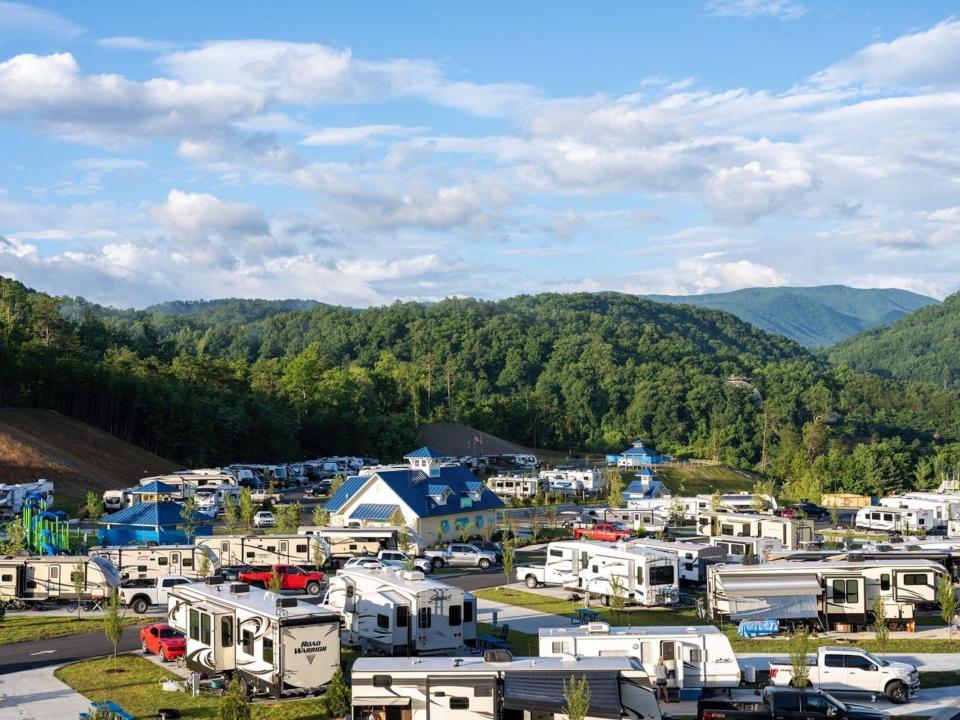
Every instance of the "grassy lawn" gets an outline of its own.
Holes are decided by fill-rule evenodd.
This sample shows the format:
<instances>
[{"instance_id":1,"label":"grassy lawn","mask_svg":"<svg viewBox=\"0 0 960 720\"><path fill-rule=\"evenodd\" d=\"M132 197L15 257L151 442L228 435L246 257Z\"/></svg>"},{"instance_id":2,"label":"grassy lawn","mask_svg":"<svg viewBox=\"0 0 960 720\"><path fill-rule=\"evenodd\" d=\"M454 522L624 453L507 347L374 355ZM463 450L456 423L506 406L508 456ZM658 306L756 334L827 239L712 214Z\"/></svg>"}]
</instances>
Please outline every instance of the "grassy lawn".
<instances>
[{"instance_id":1,"label":"grassy lawn","mask_svg":"<svg viewBox=\"0 0 960 720\"><path fill-rule=\"evenodd\" d=\"M752 491L755 481L762 478L749 472L736 470L722 465L690 467L665 467L656 469L657 477L675 493L681 493L681 481L683 485L682 491L683 495L710 494L717 490L726 493L745 491ZM633 480L635 471L623 471L624 480L628 483Z\"/></svg>"},{"instance_id":2,"label":"grassy lawn","mask_svg":"<svg viewBox=\"0 0 960 720\"><path fill-rule=\"evenodd\" d=\"M13 616L7 615L0 624L0 644L39 640L90 632L102 632L104 626L101 618L84 618L78 621L76 617L62 616L39 616L35 617ZM139 625L146 621L138 616L124 618L124 625Z\"/></svg>"},{"instance_id":3,"label":"grassy lawn","mask_svg":"<svg viewBox=\"0 0 960 720\"><path fill-rule=\"evenodd\" d=\"M139 718L154 718L158 708L167 707L179 709L185 718L215 718L218 698L207 694L195 698L185 693L162 691L160 681L179 678L165 669L136 655L120 655L118 665L124 672L108 673L115 666L112 658L84 661L62 667L55 671L56 677L92 701L112 700ZM253 705L253 718L276 720L305 720L326 718L321 699L305 699L276 702L258 702Z\"/></svg>"},{"instance_id":4,"label":"grassy lawn","mask_svg":"<svg viewBox=\"0 0 960 720\"><path fill-rule=\"evenodd\" d=\"M921 671L919 674L921 689L956 686L954 685L960 685L960 671Z\"/></svg>"},{"instance_id":5,"label":"grassy lawn","mask_svg":"<svg viewBox=\"0 0 960 720\"><path fill-rule=\"evenodd\" d=\"M511 652L516 656L536 656L539 654L538 643L538 637L531 634L513 630L509 630L507 639L510 645ZM494 636L499 634L499 629L487 623L478 623L478 636Z\"/></svg>"}]
</instances>

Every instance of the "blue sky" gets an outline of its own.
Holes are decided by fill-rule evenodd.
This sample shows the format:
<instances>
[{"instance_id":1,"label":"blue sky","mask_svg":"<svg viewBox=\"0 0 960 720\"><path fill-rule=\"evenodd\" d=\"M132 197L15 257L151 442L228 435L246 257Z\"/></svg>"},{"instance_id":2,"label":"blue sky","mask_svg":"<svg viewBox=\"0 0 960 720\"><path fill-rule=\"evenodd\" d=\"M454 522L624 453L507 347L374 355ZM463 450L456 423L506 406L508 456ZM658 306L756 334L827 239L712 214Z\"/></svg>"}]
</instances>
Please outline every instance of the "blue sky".
<instances>
[{"instance_id":1,"label":"blue sky","mask_svg":"<svg viewBox=\"0 0 960 720\"><path fill-rule=\"evenodd\" d=\"M960 286L960 147L960 24L954 3L806 2L802 0L707 0L675 3L186 3L0 3L0 273L42 290L138 308L160 300L223 297L305 297L357 306L459 295L502 297L524 292L591 290L687 294L765 285L842 283L865 287L900 287L942 297Z\"/></svg>"}]
</instances>

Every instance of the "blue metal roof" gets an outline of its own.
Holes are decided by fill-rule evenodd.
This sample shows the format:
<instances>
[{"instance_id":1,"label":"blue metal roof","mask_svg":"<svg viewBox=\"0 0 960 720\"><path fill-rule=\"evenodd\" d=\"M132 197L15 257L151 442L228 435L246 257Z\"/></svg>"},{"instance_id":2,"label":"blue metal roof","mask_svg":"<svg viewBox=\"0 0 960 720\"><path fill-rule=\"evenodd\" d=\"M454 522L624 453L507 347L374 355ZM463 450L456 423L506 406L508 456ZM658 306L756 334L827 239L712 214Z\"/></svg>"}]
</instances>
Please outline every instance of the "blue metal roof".
<instances>
[{"instance_id":1,"label":"blue metal roof","mask_svg":"<svg viewBox=\"0 0 960 720\"><path fill-rule=\"evenodd\" d=\"M132 490L132 494L169 494L174 492L175 488L158 480L154 480L144 485L138 486Z\"/></svg>"},{"instance_id":2,"label":"blue metal roof","mask_svg":"<svg viewBox=\"0 0 960 720\"><path fill-rule=\"evenodd\" d=\"M434 496L442 496L448 492L453 492L449 486L440 484L427 484L426 491L427 495Z\"/></svg>"},{"instance_id":3,"label":"blue metal roof","mask_svg":"<svg viewBox=\"0 0 960 720\"><path fill-rule=\"evenodd\" d=\"M338 512L361 487L366 483L369 478L355 476L351 476L346 479L332 496L328 500L324 505L325 509L331 512Z\"/></svg>"},{"instance_id":4,"label":"blue metal roof","mask_svg":"<svg viewBox=\"0 0 960 720\"><path fill-rule=\"evenodd\" d=\"M101 518L101 524L159 527L173 527L182 523L182 505L175 502L168 501L164 502L141 502ZM210 517L195 512L195 521L200 522L210 522Z\"/></svg>"},{"instance_id":5,"label":"blue metal roof","mask_svg":"<svg viewBox=\"0 0 960 720\"><path fill-rule=\"evenodd\" d=\"M395 513L399 511L399 506L395 504L359 504L355 510L350 515L351 519L360 520L386 521L391 519Z\"/></svg>"},{"instance_id":6,"label":"blue metal roof","mask_svg":"<svg viewBox=\"0 0 960 720\"><path fill-rule=\"evenodd\" d=\"M658 457L659 453L654 448L648 447L637 448L632 446L631 448L625 449L621 454L625 456L641 456Z\"/></svg>"},{"instance_id":7,"label":"blue metal roof","mask_svg":"<svg viewBox=\"0 0 960 720\"><path fill-rule=\"evenodd\" d=\"M466 482L465 486L469 492L481 492L485 485L479 481L474 482Z\"/></svg>"},{"instance_id":8,"label":"blue metal roof","mask_svg":"<svg viewBox=\"0 0 960 720\"><path fill-rule=\"evenodd\" d=\"M641 499L658 497L660 491L663 486L660 481L652 481L648 483L644 483L640 481L636 480L629 484L623 493L624 498Z\"/></svg>"},{"instance_id":9,"label":"blue metal roof","mask_svg":"<svg viewBox=\"0 0 960 720\"><path fill-rule=\"evenodd\" d=\"M447 455L439 452L428 447L424 446L404 456L405 459L416 458L427 458L438 459L448 457Z\"/></svg>"}]
</instances>

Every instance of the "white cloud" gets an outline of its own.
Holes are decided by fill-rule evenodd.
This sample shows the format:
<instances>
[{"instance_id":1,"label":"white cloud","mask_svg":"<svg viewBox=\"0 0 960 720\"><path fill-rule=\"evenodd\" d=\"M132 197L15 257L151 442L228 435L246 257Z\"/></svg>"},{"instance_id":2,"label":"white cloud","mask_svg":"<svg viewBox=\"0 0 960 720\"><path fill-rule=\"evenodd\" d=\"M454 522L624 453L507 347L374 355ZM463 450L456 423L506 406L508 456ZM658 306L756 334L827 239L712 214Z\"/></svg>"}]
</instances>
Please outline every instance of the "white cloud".
<instances>
[{"instance_id":1,"label":"white cloud","mask_svg":"<svg viewBox=\"0 0 960 720\"><path fill-rule=\"evenodd\" d=\"M800 18L808 11L804 5L793 0L708 0L706 7L708 14L718 17L741 17L745 18L770 17L785 20L791 20Z\"/></svg>"},{"instance_id":2,"label":"white cloud","mask_svg":"<svg viewBox=\"0 0 960 720\"><path fill-rule=\"evenodd\" d=\"M300 145L348 145L365 144L384 137L403 137L422 132L425 128L415 128L386 124L369 125L342 127L328 127L319 129L312 132L300 141Z\"/></svg>"},{"instance_id":3,"label":"white cloud","mask_svg":"<svg viewBox=\"0 0 960 720\"><path fill-rule=\"evenodd\" d=\"M34 33L53 37L70 38L76 37L84 32L83 28L75 23L52 11L20 3L2 1L0 5L0 34L21 34Z\"/></svg>"},{"instance_id":4,"label":"white cloud","mask_svg":"<svg viewBox=\"0 0 960 720\"><path fill-rule=\"evenodd\" d=\"M145 38L137 36L115 36L100 39L96 41L97 45L111 50L132 51L153 52L158 53L171 51L177 47L177 43L166 41Z\"/></svg>"}]
</instances>

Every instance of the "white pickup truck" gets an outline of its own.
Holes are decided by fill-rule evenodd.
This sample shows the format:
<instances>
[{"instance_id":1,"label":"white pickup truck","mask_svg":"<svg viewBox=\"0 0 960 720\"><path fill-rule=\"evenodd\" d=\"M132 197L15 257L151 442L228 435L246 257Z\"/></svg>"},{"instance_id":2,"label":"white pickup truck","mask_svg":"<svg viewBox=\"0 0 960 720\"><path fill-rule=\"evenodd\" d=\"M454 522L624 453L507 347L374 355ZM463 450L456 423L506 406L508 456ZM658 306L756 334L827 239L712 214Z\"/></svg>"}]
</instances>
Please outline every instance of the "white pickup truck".
<instances>
[{"instance_id":1,"label":"white pickup truck","mask_svg":"<svg viewBox=\"0 0 960 720\"><path fill-rule=\"evenodd\" d=\"M496 564L496 557L494 553L483 552L475 546L468 543L451 543L445 549L437 550L428 550L424 552L424 557L431 561L435 569L446 566L455 567L477 567L486 570Z\"/></svg>"},{"instance_id":2,"label":"white pickup truck","mask_svg":"<svg viewBox=\"0 0 960 720\"><path fill-rule=\"evenodd\" d=\"M152 578L142 579L133 579L123 582L119 590L120 601L138 615L142 615L146 613L150 606L160 606L167 607L168 592L172 587L197 581L178 575L163 574Z\"/></svg>"},{"instance_id":3,"label":"white pickup truck","mask_svg":"<svg viewBox=\"0 0 960 720\"><path fill-rule=\"evenodd\" d=\"M907 663L888 661L878 657L867 651L854 647L820 647L816 655L808 657L810 685L821 690L843 693L852 692L864 692L877 695L884 694L894 703L904 703L919 690L919 678L917 668ZM789 686L793 676L792 665L788 659L774 659L769 662L770 683L776 686Z\"/></svg>"}]
</instances>

